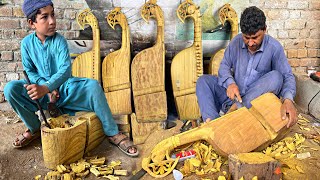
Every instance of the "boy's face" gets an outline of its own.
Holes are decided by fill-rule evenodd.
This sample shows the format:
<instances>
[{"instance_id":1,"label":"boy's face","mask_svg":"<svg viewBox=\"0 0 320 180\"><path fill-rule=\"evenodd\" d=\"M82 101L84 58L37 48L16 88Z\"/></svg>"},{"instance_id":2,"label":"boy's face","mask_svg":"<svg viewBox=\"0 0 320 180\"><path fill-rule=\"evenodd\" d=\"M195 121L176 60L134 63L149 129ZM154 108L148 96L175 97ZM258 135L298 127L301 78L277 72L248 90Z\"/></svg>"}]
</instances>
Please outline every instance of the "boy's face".
<instances>
[{"instance_id":1,"label":"boy's face","mask_svg":"<svg viewBox=\"0 0 320 180\"><path fill-rule=\"evenodd\" d=\"M266 30L259 30L258 32L252 35L244 34L242 34L243 40L244 42L247 46L250 52L256 52L260 47L264 37L265 31Z\"/></svg>"},{"instance_id":2,"label":"boy's face","mask_svg":"<svg viewBox=\"0 0 320 180\"><path fill-rule=\"evenodd\" d=\"M36 15L36 20L34 23L33 21L29 19L28 22L30 26L34 29L35 29L37 36L41 41L44 41L47 36L51 36L55 34L56 28L56 19L54 13L54 8L50 5L40 9L40 11L41 13Z\"/></svg>"}]
</instances>

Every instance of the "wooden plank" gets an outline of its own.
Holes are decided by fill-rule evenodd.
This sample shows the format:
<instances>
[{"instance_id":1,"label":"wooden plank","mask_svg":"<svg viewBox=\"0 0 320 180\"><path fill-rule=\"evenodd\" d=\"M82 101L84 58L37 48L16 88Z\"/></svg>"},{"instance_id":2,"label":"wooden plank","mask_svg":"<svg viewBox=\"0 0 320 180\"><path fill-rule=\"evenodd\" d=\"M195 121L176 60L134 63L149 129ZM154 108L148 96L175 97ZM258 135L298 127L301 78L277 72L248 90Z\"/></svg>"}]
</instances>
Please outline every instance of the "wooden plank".
<instances>
[{"instance_id":1,"label":"wooden plank","mask_svg":"<svg viewBox=\"0 0 320 180\"><path fill-rule=\"evenodd\" d=\"M196 119L200 117L200 113L197 112L199 108L197 102L191 94L195 94L196 81L203 73L202 41L201 18L200 11L195 4L191 1L185 1L178 6L177 13L178 17L183 23L186 18L192 18L194 21L194 42L191 47L189 47L181 51L173 58L171 66L171 76L173 92L178 113L180 119ZM190 97L183 98L183 96L188 96ZM191 11L188 7L193 8Z\"/></svg>"},{"instance_id":2,"label":"wooden plank","mask_svg":"<svg viewBox=\"0 0 320 180\"><path fill-rule=\"evenodd\" d=\"M141 9L141 14L142 18L148 22L149 19L154 18L157 22L157 39L155 45L149 48L142 51L135 56L132 62L131 68L132 88L134 98L134 102L135 110L138 121L164 121L167 117L167 104L165 88L165 57L164 34L164 28L163 13L160 7L156 3L156 1L147 1Z\"/></svg>"},{"instance_id":3,"label":"wooden plank","mask_svg":"<svg viewBox=\"0 0 320 180\"><path fill-rule=\"evenodd\" d=\"M81 12L78 16L77 20L79 24L82 28L87 24L91 26L93 35L93 45L92 50L81 54L77 56L73 62L72 67L72 75L76 77L85 77L95 79L101 82L101 65L100 44L100 33L99 24L96 17L94 15L90 10L91 9L85 9L85 10Z\"/></svg>"},{"instance_id":4,"label":"wooden plank","mask_svg":"<svg viewBox=\"0 0 320 180\"><path fill-rule=\"evenodd\" d=\"M159 122L141 122L141 123L137 121L136 116L133 112L131 115L131 121L132 135L133 141L135 145L142 144L143 144L152 132L157 129L161 127L161 123Z\"/></svg>"},{"instance_id":5,"label":"wooden plank","mask_svg":"<svg viewBox=\"0 0 320 180\"><path fill-rule=\"evenodd\" d=\"M108 14L106 19L109 25L114 29L116 25L120 25L122 29L122 44L120 49L116 51L109 53L104 59L102 65L102 74L103 86L111 111L113 115L124 114L132 114L131 101L131 93L130 70L130 64L131 60L130 49L130 32L128 26L127 20L125 16L118 7L117 7Z\"/></svg>"}]
</instances>

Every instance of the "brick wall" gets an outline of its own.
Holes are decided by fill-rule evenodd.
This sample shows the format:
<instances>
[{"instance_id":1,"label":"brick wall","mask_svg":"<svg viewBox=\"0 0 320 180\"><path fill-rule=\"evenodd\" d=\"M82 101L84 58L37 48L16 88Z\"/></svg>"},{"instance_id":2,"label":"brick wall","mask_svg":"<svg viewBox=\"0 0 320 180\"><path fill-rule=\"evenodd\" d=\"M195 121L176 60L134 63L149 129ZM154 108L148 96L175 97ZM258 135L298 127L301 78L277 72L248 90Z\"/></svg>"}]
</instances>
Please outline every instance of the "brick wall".
<instances>
[{"instance_id":1,"label":"brick wall","mask_svg":"<svg viewBox=\"0 0 320 180\"><path fill-rule=\"evenodd\" d=\"M248 0L244 2L249 6L255 5L264 10L267 17L268 33L280 41L284 47L289 61L294 71L305 72L307 66L314 66L319 68L320 62L320 0L270 0L266 1L260 0ZM8 81L24 78L21 75L22 69L20 53L20 42L22 38L31 32L27 25L26 20L21 10L21 5L24 0L0 0L0 3L5 1L6 5L0 5L0 102L4 102L3 93L3 88ZM68 40L77 39L80 33L80 29L75 20L78 12L83 9L87 8L91 1L79 0L54 0L56 15L58 23L57 27L58 31L64 35ZM108 1L107 5L113 7L107 7L108 10L116 6L128 5L124 8L133 9L137 12L145 0L104 0ZM178 42L174 40L175 26L169 23L169 28L166 28L165 37L167 52L174 54L177 51L182 50L171 43ZM170 8L175 10L179 2L173 1L169 3L164 3L165 0L158 0L158 4L162 7L167 16L171 11ZM145 24L140 24L140 28L132 29L132 34L138 34L139 29L145 30ZM133 45L137 45L137 43L142 43L141 38L133 38ZM193 0L198 4L203 0ZM106 4L98 4L97 6L106 6ZM175 18L169 17L171 21ZM241 12L237 12L239 16Z\"/></svg>"}]
</instances>

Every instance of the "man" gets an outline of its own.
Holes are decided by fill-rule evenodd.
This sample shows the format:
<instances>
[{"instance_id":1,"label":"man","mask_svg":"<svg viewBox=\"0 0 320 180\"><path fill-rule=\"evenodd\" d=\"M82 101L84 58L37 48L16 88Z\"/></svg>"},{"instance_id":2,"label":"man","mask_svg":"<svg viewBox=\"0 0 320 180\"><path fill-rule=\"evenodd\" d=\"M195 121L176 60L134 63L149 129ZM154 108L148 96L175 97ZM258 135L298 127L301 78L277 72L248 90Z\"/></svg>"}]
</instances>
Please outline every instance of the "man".
<instances>
[{"instance_id":1,"label":"man","mask_svg":"<svg viewBox=\"0 0 320 180\"><path fill-rule=\"evenodd\" d=\"M244 9L241 16L240 23L241 33L232 39L225 51L224 56L219 68L218 77L210 75L204 75L198 79L196 89L197 96L203 121L207 122L219 117L219 111L221 110L226 113L239 108L244 105L248 108L252 107L251 101L264 93L271 92L282 98L281 115L284 120L288 114L289 121L287 127L294 125L297 121L297 113L293 103L293 99L296 93L295 80L281 44L269 35L266 34L266 18L262 10L254 6Z\"/></svg>"},{"instance_id":2,"label":"man","mask_svg":"<svg viewBox=\"0 0 320 180\"><path fill-rule=\"evenodd\" d=\"M35 112L39 109L34 101L38 99L43 109L47 109L47 101L52 102L52 96L57 99L56 104L64 113L73 114L78 111L94 111L100 120L105 134L107 135L110 142L116 145L126 154L133 157L138 156L138 150L128 138L123 134L119 133L118 127L113 118L104 93L98 81L92 79L71 77L71 61L66 39L56 31L56 21L53 4L50 0L25 0L23 4L22 9L27 18L28 24L35 32L30 34L23 39L21 43L21 52L23 68L27 73L32 84L28 86L25 80L18 80L9 82L5 87L4 92L6 98L15 111L20 117L28 129L19 135L13 142L14 148L21 148L26 146L35 139L40 137L40 123Z\"/></svg>"}]
</instances>

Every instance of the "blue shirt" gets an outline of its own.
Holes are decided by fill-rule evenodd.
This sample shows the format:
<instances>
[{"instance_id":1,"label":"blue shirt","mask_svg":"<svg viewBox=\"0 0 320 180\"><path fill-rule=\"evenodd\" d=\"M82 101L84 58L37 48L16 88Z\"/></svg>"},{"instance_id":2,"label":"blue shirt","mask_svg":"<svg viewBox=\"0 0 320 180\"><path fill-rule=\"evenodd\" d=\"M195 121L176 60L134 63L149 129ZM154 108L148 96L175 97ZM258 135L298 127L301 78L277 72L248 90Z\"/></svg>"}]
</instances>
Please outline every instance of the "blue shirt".
<instances>
[{"instance_id":1,"label":"blue shirt","mask_svg":"<svg viewBox=\"0 0 320 180\"><path fill-rule=\"evenodd\" d=\"M49 88L50 92L58 88L62 84L67 81L70 76L71 78L71 61L68 48L67 42L65 38L61 35L59 33L55 33L53 36L47 37L44 44L37 38L36 33L32 33L27 36L22 40L21 45L21 52L23 68L27 73L32 84L45 85Z\"/></svg>"},{"instance_id":2,"label":"blue shirt","mask_svg":"<svg viewBox=\"0 0 320 180\"><path fill-rule=\"evenodd\" d=\"M296 93L296 86L295 79L292 73L291 66L290 66L286 57L282 46L277 40L266 34L265 34L260 48L253 54L250 53L242 38L242 34L238 34L237 36L232 39L225 51L223 60L221 62L218 74L219 76L219 85L227 88L231 83L236 83L239 88L240 94L242 97L245 94L251 84L257 80L262 76L267 73L273 70L279 71L283 76L284 82L280 94L281 97L292 100Z\"/></svg>"}]
</instances>

